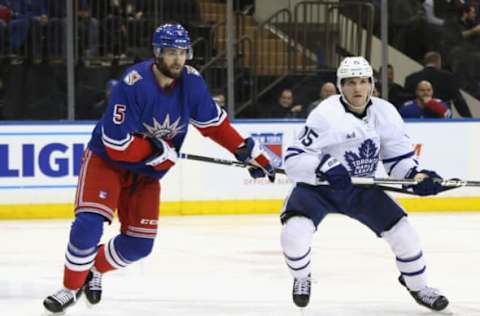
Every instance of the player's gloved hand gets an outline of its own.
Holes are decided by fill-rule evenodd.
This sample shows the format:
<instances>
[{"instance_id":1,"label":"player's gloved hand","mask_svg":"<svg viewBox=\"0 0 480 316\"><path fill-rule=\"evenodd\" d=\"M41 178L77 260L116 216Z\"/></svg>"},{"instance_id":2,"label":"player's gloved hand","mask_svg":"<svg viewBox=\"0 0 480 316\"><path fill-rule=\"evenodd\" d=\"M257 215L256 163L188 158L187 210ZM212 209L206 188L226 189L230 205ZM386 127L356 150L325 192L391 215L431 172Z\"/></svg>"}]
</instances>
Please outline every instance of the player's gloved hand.
<instances>
[{"instance_id":1,"label":"player's gloved hand","mask_svg":"<svg viewBox=\"0 0 480 316\"><path fill-rule=\"evenodd\" d=\"M321 160L319 165L316 169L316 173L320 181L327 180L331 188L336 191L339 190L345 191L352 188L352 184L350 175L347 169L335 158L328 154L325 154Z\"/></svg>"},{"instance_id":2,"label":"player's gloved hand","mask_svg":"<svg viewBox=\"0 0 480 316\"><path fill-rule=\"evenodd\" d=\"M149 138L155 150L154 154L150 157L145 160L145 164L152 167L157 171L166 170L172 167L176 162L178 158L178 155L174 147L170 146L167 142L161 139L160 140L155 138Z\"/></svg>"},{"instance_id":3,"label":"player's gloved hand","mask_svg":"<svg viewBox=\"0 0 480 316\"><path fill-rule=\"evenodd\" d=\"M254 138L249 137L244 140L244 144L238 147L234 154L238 161L252 164L254 166L247 168L252 178L262 178L267 176L270 181L274 183L275 177L275 172L266 153L253 139Z\"/></svg>"},{"instance_id":4,"label":"player's gloved hand","mask_svg":"<svg viewBox=\"0 0 480 316\"><path fill-rule=\"evenodd\" d=\"M413 192L418 195L422 196L435 195L442 191L443 186L441 185L442 177L437 174L436 172L428 170L423 170L417 171L416 169L412 169L409 173L406 178L409 179L413 179L417 180L417 184L412 186Z\"/></svg>"}]
</instances>

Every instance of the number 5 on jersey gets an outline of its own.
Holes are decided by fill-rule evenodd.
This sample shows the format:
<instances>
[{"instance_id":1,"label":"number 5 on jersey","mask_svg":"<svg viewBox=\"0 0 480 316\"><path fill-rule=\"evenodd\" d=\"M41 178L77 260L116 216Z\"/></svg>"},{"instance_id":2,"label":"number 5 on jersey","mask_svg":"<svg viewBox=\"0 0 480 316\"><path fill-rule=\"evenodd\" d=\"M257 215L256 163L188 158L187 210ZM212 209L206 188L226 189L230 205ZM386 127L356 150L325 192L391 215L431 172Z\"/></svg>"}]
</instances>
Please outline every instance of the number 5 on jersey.
<instances>
[{"instance_id":1,"label":"number 5 on jersey","mask_svg":"<svg viewBox=\"0 0 480 316\"><path fill-rule=\"evenodd\" d=\"M124 122L125 118L125 116L126 106L121 104L116 104L114 105L113 116L113 122L118 125L122 124Z\"/></svg>"}]
</instances>

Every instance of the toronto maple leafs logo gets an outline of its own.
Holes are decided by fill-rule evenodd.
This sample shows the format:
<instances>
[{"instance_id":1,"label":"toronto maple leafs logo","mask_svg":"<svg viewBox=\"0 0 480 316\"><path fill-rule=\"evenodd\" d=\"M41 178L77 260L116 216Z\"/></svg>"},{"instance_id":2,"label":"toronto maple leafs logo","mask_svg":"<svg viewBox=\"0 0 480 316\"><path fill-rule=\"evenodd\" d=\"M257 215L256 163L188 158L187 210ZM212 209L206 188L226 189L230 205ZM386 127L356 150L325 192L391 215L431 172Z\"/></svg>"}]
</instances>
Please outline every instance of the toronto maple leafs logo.
<instances>
[{"instance_id":1,"label":"toronto maple leafs logo","mask_svg":"<svg viewBox=\"0 0 480 316\"><path fill-rule=\"evenodd\" d=\"M180 125L180 117L172 123L170 123L170 117L168 113L165 118L163 123L161 124L153 117L153 127L143 122L143 126L147 129L149 137L154 137L157 139L173 139L176 135L182 131L185 125L184 124Z\"/></svg>"},{"instance_id":2,"label":"toronto maple leafs logo","mask_svg":"<svg viewBox=\"0 0 480 316\"><path fill-rule=\"evenodd\" d=\"M358 156L356 153L349 151L346 152L344 156L350 168L352 176L363 176L372 175L376 170L377 165L379 160L379 152L377 147L371 139L366 139L360 146L358 152Z\"/></svg>"}]
</instances>

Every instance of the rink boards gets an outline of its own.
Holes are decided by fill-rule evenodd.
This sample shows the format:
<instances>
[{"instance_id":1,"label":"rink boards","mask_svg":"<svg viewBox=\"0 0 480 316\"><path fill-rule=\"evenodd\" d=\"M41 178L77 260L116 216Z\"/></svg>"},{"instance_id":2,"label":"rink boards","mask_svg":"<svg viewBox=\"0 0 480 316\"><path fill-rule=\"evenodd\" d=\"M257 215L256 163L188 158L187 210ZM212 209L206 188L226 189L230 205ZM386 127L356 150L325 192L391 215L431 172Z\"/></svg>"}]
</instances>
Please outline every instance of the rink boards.
<instances>
[{"instance_id":1,"label":"rink boards","mask_svg":"<svg viewBox=\"0 0 480 316\"><path fill-rule=\"evenodd\" d=\"M93 123L60 124L53 122L40 124L24 123L0 125L0 218L63 218L72 216L72 205L81 156L93 128ZM192 161L181 160L161 182L161 213L165 215L270 213L278 213L281 209L283 200L293 184L285 177L279 174L274 185L265 180L252 181L244 169ZM426 168L433 169L446 178L480 179L480 149L478 140L480 133L480 121L454 120L450 121L427 121L407 123L407 131L416 144L419 163ZM282 153L302 127L302 121L239 121L234 124L244 136L253 136L267 148L280 168ZM409 211L480 211L480 189L461 188L446 192L436 197L424 198L415 198L397 195L397 200ZM190 132L184 144L182 152L229 159L233 158L231 154L203 136L190 126ZM378 176L386 175L379 171Z\"/></svg>"}]
</instances>

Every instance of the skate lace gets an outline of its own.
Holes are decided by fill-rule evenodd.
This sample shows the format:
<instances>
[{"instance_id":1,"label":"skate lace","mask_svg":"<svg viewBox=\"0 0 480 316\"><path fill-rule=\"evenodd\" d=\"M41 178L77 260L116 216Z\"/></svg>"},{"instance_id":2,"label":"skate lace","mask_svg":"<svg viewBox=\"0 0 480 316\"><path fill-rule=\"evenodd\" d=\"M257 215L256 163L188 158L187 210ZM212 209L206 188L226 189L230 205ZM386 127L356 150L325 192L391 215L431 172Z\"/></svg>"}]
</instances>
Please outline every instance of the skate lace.
<instances>
[{"instance_id":1,"label":"skate lace","mask_svg":"<svg viewBox=\"0 0 480 316\"><path fill-rule=\"evenodd\" d=\"M427 287L418 292L418 296L420 297L422 301L431 305L437 300L440 295L441 297L441 295L438 289L433 288L429 287Z\"/></svg>"},{"instance_id":2,"label":"skate lace","mask_svg":"<svg viewBox=\"0 0 480 316\"><path fill-rule=\"evenodd\" d=\"M309 295L310 291L311 281L309 277L305 278L299 279L295 279L294 283L294 287L293 291L295 295Z\"/></svg>"},{"instance_id":3,"label":"skate lace","mask_svg":"<svg viewBox=\"0 0 480 316\"><path fill-rule=\"evenodd\" d=\"M102 280L102 275L100 272L93 270L92 271L92 278L89 282L89 289L92 290L101 290L102 288L101 282Z\"/></svg>"},{"instance_id":4,"label":"skate lace","mask_svg":"<svg viewBox=\"0 0 480 316\"><path fill-rule=\"evenodd\" d=\"M74 300L77 298L73 292L73 291L66 289L62 289L53 295L53 298L58 301L61 305L64 305L68 302L73 299Z\"/></svg>"}]
</instances>

